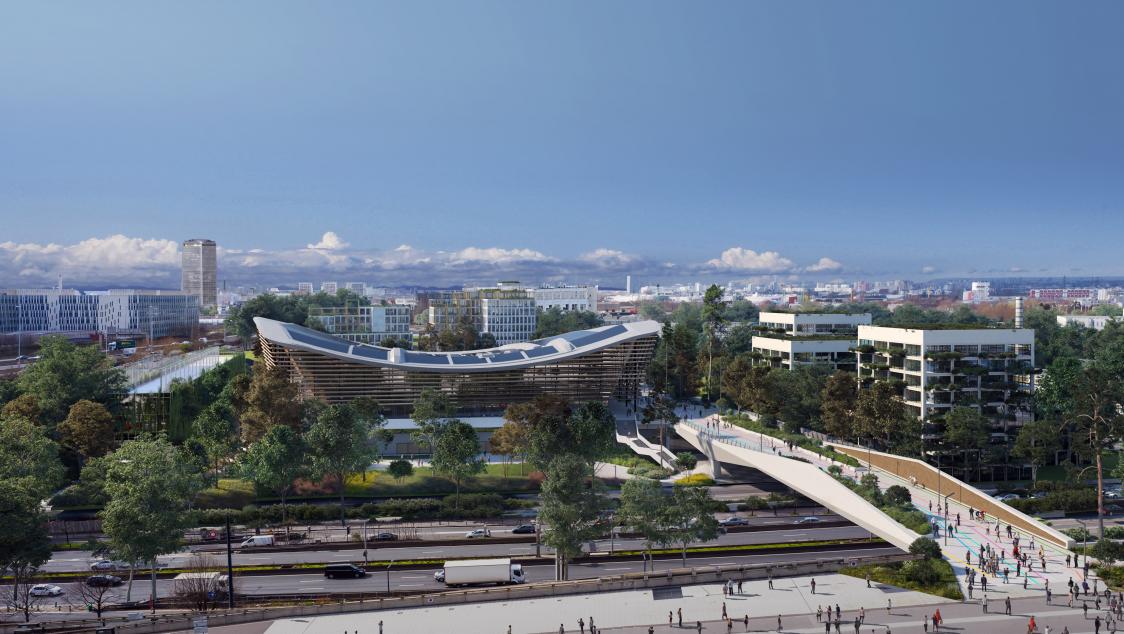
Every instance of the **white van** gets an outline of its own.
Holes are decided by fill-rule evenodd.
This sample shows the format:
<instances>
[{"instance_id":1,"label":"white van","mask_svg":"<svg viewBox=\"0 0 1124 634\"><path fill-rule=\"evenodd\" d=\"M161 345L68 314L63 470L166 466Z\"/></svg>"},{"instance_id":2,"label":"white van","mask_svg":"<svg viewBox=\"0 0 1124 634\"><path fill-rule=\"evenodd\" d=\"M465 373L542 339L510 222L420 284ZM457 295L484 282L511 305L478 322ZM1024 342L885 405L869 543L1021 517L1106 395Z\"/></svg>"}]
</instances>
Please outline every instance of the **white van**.
<instances>
[{"instance_id":1,"label":"white van","mask_svg":"<svg viewBox=\"0 0 1124 634\"><path fill-rule=\"evenodd\" d=\"M274 535L261 535L259 536L252 536L245 539L240 545L241 548L249 548L271 546L275 544Z\"/></svg>"}]
</instances>

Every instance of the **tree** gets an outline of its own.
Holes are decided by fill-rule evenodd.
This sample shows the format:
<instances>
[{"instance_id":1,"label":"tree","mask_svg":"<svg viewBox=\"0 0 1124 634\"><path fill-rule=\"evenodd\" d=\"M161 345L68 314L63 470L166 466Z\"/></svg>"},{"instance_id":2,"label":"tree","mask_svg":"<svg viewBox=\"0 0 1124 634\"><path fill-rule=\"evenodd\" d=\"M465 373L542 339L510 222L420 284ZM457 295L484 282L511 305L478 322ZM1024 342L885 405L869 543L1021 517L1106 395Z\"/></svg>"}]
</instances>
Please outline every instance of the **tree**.
<instances>
[{"instance_id":1,"label":"tree","mask_svg":"<svg viewBox=\"0 0 1124 634\"><path fill-rule=\"evenodd\" d=\"M716 284L711 284L704 293L703 302L703 319L707 343L708 361L706 384L707 390L706 394L708 401L712 400L713 388L713 366L714 348L724 328L726 303L723 299L724 292L722 288Z\"/></svg>"},{"instance_id":2,"label":"tree","mask_svg":"<svg viewBox=\"0 0 1124 634\"><path fill-rule=\"evenodd\" d=\"M294 481L308 473L307 448L302 437L287 426L274 426L264 436L249 446L240 458L241 473L259 488L272 492L280 498L283 524L288 528L286 500Z\"/></svg>"},{"instance_id":3,"label":"tree","mask_svg":"<svg viewBox=\"0 0 1124 634\"><path fill-rule=\"evenodd\" d=\"M23 486L19 481L0 479L0 572L5 572L11 577L11 585L5 589L8 606L24 614L25 622L30 620L30 613L34 609L36 598L30 595L32 580L38 568L51 558L51 543L47 528L47 519L40 503L41 496Z\"/></svg>"},{"instance_id":4,"label":"tree","mask_svg":"<svg viewBox=\"0 0 1124 634\"><path fill-rule=\"evenodd\" d=\"M672 543L666 526L669 496L665 496L658 481L647 478L633 478L622 483L618 516L621 523L640 535L644 542L646 554L645 570L647 570L647 561L651 559L651 552L654 546Z\"/></svg>"},{"instance_id":5,"label":"tree","mask_svg":"<svg viewBox=\"0 0 1124 634\"><path fill-rule=\"evenodd\" d=\"M40 339L40 359L25 370L17 380L22 393L34 395L43 417L43 422L53 426L65 418L71 405L83 399L101 403L113 412L119 402L120 396L127 391L127 383L123 371L113 366L113 361L94 346L81 346L72 343L64 337L52 335Z\"/></svg>"},{"instance_id":6,"label":"tree","mask_svg":"<svg viewBox=\"0 0 1124 634\"><path fill-rule=\"evenodd\" d=\"M0 480L15 480L27 491L43 499L49 496L62 481L65 471L59 460L58 445L48 437L45 428L23 419L9 419L0 421Z\"/></svg>"},{"instance_id":7,"label":"tree","mask_svg":"<svg viewBox=\"0 0 1124 634\"><path fill-rule=\"evenodd\" d=\"M532 338L537 339L546 338L573 331L594 328L603 325L603 321L595 312L587 311L564 311L557 307L552 307L546 310L539 310L537 315L536 328Z\"/></svg>"},{"instance_id":8,"label":"tree","mask_svg":"<svg viewBox=\"0 0 1124 634\"><path fill-rule=\"evenodd\" d=\"M515 455L524 456L529 448L529 430L524 425L511 421L506 421L501 428L495 431L490 438L492 452L505 456L504 467L504 477L507 477L508 464Z\"/></svg>"},{"instance_id":9,"label":"tree","mask_svg":"<svg viewBox=\"0 0 1124 634\"><path fill-rule=\"evenodd\" d=\"M1091 550L1090 554L1103 565L1110 566L1124 558L1124 545L1113 539L1102 538L1097 540Z\"/></svg>"},{"instance_id":10,"label":"tree","mask_svg":"<svg viewBox=\"0 0 1124 634\"><path fill-rule=\"evenodd\" d=\"M287 426L297 432L301 432L302 408L297 386L290 381L285 370L275 367L270 369L264 364L256 364L249 384L244 394L236 394L234 398L245 402L245 410L240 414L241 436L243 444L250 444L264 435L271 427L279 425Z\"/></svg>"},{"instance_id":11,"label":"tree","mask_svg":"<svg viewBox=\"0 0 1124 634\"><path fill-rule=\"evenodd\" d=\"M683 565L686 566L686 551L690 543L697 541L705 542L715 539L718 535L718 524L713 515L713 502L707 489L694 487L675 487L667 508L667 527L669 541L680 545Z\"/></svg>"},{"instance_id":12,"label":"tree","mask_svg":"<svg viewBox=\"0 0 1124 634\"><path fill-rule=\"evenodd\" d=\"M821 395L821 417L827 434L837 438L846 439L851 439L855 437L855 414L857 395L857 387L856 376L852 373L840 370L835 372L828 378Z\"/></svg>"},{"instance_id":13,"label":"tree","mask_svg":"<svg viewBox=\"0 0 1124 634\"><path fill-rule=\"evenodd\" d=\"M956 406L949 411L944 418L945 431L943 437L943 441L961 452L965 473L968 472L968 456L973 452L976 456L977 481L978 480L981 454L988 445L990 438L990 425L986 418L975 408Z\"/></svg>"},{"instance_id":14,"label":"tree","mask_svg":"<svg viewBox=\"0 0 1124 634\"><path fill-rule=\"evenodd\" d=\"M400 483L406 478L412 476L414 471L412 463L407 460L402 459L398 459L389 463L387 470L388 474Z\"/></svg>"},{"instance_id":15,"label":"tree","mask_svg":"<svg viewBox=\"0 0 1124 634\"><path fill-rule=\"evenodd\" d=\"M195 419L192 423L192 439L198 442L205 453L208 471L213 474L218 474L224 461L230 458L238 449L237 437L232 414L229 407L223 401L216 401L204 409Z\"/></svg>"},{"instance_id":16,"label":"tree","mask_svg":"<svg viewBox=\"0 0 1124 634\"><path fill-rule=\"evenodd\" d=\"M310 460L310 469L313 477L320 478L331 476L337 481L339 500L341 525L346 526L344 499L347 477L356 473L364 472L379 456L378 442L387 440L389 435L384 428L385 420L381 415L360 412L350 404L326 406L304 436Z\"/></svg>"},{"instance_id":17,"label":"tree","mask_svg":"<svg viewBox=\"0 0 1124 634\"><path fill-rule=\"evenodd\" d=\"M1097 498L1099 534L1104 535L1103 522L1104 511L1103 494L1103 455L1119 442L1124 431L1124 416L1121 412L1122 391L1121 378L1095 363L1083 371L1072 409L1067 418L1074 431L1074 439L1081 454L1093 460L1097 476Z\"/></svg>"},{"instance_id":18,"label":"tree","mask_svg":"<svg viewBox=\"0 0 1124 634\"><path fill-rule=\"evenodd\" d=\"M555 456L562 454L574 454L590 465L610 451L615 441L616 420L612 413L604 404L597 402L583 403L575 409L563 398L553 395L541 395L531 402L509 406L504 418L528 426L530 439L528 457L532 463L542 469Z\"/></svg>"},{"instance_id":19,"label":"tree","mask_svg":"<svg viewBox=\"0 0 1124 634\"><path fill-rule=\"evenodd\" d=\"M1036 420L1024 424L1016 437L1012 451L1013 455L1024 459L1031 464L1032 472L1032 481L1036 482L1039 467L1055 460L1057 452L1061 446L1058 427L1054 422L1047 420Z\"/></svg>"},{"instance_id":20,"label":"tree","mask_svg":"<svg viewBox=\"0 0 1124 634\"><path fill-rule=\"evenodd\" d=\"M456 406L445 392L424 387L413 404L411 418L415 424L415 430L410 433L414 443L424 450L432 450L438 433L447 420L455 414Z\"/></svg>"},{"instance_id":21,"label":"tree","mask_svg":"<svg viewBox=\"0 0 1124 634\"><path fill-rule=\"evenodd\" d=\"M486 463L480 458L480 446L477 432L471 425L457 419L451 419L438 432L433 448L431 463L434 472L454 480L456 490L455 507L459 509L460 493L461 485L465 479L481 472L486 468Z\"/></svg>"},{"instance_id":22,"label":"tree","mask_svg":"<svg viewBox=\"0 0 1124 634\"><path fill-rule=\"evenodd\" d=\"M103 611L114 601L117 600L118 592L116 587L105 585L92 586L80 581L72 584L73 592L78 598L81 603L87 605L95 614L98 619L101 619Z\"/></svg>"},{"instance_id":23,"label":"tree","mask_svg":"<svg viewBox=\"0 0 1124 634\"><path fill-rule=\"evenodd\" d=\"M20 394L20 395L4 404L3 408L0 411L0 420L14 418L21 418L37 424L42 424L42 412L39 406L37 397L30 393Z\"/></svg>"},{"instance_id":24,"label":"tree","mask_svg":"<svg viewBox=\"0 0 1124 634\"><path fill-rule=\"evenodd\" d=\"M684 470L689 471L695 468L698 461L697 457L694 453L687 451L676 453L676 463Z\"/></svg>"},{"instance_id":25,"label":"tree","mask_svg":"<svg viewBox=\"0 0 1124 634\"><path fill-rule=\"evenodd\" d=\"M87 459L104 455L114 447L114 422L111 414L102 404L83 399L71 406L66 419L59 425L58 430L62 444L74 449Z\"/></svg>"},{"instance_id":26,"label":"tree","mask_svg":"<svg viewBox=\"0 0 1124 634\"><path fill-rule=\"evenodd\" d=\"M893 449L895 445L895 439L901 437L907 415L904 405L897 395L895 388L886 381L876 381L868 388L860 391L856 400L855 419L856 437L865 438L870 444L880 440L883 447Z\"/></svg>"},{"instance_id":27,"label":"tree","mask_svg":"<svg viewBox=\"0 0 1124 634\"><path fill-rule=\"evenodd\" d=\"M132 570L136 563L143 562L150 565L153 603L156 595L156 562L159 555L173 552L180 547L184 531L189 525L187 510L201 485L200 476L192 470L190 461L185 460L180 450L163 439L140 438L125 442L105 460L106 472L104 486L108 501L100 513L103 530L113 551L131 564L127 595L131 595Z\"/></svg>"},{"instance_id":28,"label":"tree","mask_svg":"<svg viewBox=\"0 0 1124 634\"><path fill-rule=\"evenodd\" d=\"M582 553L582 544L596 538L599 533L598 520L601 512L606 506L606 499L600 494L595 480L587 484L590 468L581 457L570 454L561 454L549 462L540 494L541 508L539 519L546 527L542 534L542 542L556 551L556 580L568 579L568 562Z\"/></svg>"},{"instance_id":29,"label":"tree","mask_svg":"<svg viewBox=\"0 0 1124 634\"><path fill-rule=\"evenodd\" d=\"M926 559L938 559L942 558L942 554L940 546L933 539L926 537L919 537L910 544L909 551L912 554L921 556Z\"/></svg>"}]
</instances>

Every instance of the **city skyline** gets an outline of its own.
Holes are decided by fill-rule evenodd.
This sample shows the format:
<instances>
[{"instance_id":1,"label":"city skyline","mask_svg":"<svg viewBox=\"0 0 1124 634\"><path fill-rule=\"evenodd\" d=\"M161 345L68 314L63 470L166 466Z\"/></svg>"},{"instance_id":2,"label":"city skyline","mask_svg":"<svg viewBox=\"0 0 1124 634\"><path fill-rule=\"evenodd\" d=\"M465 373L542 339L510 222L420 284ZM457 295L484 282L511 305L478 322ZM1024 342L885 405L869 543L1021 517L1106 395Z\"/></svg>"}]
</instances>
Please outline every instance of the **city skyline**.
<instances>
[{"instance_id":1,"label":"city skyline","mask_svg":"<svg viewBox=\"0 0 1124 634\"><path fill-rule=\"evenodd\" d=\"M1124 17L1119 3L990 3L986 6L946 4L926 6L862 3L843 7L714 3L704 13L669 3L626 3L594 8L447 3L430 10L406 4L338 3L331 8L249 3L205 8L23 5L6 8L0 71L6 90L0 105L6 169L0 171L0 217L7 221L0 249L0 276L8 286L51 285L58 276L93 285L170 285L179 241L201 234L217 240L225 281L262 283L363 276L383 284L440 284L508 277L601 283L631 273L640 281L730 280L769 276L825 279L946 277L989 274L1119 275L1124 269L1110 254L1124 226L1124 83L1114 79L1124 47L1114 28ZM90 56L69 41L97 48Z\"/></svg>"}]
</instances>

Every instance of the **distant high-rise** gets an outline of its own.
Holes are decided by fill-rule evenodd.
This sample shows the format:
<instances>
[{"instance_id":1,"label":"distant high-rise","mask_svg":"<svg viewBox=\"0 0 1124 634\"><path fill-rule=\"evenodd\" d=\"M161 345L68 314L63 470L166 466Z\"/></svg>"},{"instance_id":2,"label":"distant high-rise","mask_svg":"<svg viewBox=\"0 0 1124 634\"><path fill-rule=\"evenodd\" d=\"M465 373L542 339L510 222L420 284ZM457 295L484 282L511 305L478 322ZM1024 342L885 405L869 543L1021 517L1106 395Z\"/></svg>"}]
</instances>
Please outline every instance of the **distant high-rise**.
<instances>
[{"instance_id":1,"label":"distant high-rise","mask_svg":"<svg viewBox=\"0 0 1124 634\"><path fill-rule=\"evenodd\" d=\"M217 264L216 255L217 245L213 240L205 239L189 239L184 242L181 263L182 272L181 283L181 291L197 296L202 307L216 306L217 302Z\"/></svg>"}]
</instances>

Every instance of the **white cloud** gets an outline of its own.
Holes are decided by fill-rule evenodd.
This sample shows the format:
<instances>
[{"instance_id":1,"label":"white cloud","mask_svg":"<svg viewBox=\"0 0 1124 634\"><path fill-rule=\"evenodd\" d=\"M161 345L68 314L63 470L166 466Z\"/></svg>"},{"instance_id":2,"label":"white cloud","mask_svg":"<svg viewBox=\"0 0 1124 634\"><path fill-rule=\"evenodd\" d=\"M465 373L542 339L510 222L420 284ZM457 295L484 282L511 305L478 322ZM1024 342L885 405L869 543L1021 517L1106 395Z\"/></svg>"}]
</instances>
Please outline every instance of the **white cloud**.
<instances>
[{"instance_id":1,"label":"white cloud","mask_svg":"<svg viewBox=\"0 0 1124 634\"><path fill-rule=\"evenodd\" d=\"M723 251L719 258L709 260L708 264L712 267L725 270L731 270L747 272L770 273L777 273L791 270L794 266L793 262L774 251L766 251L759 253L750 249L746 249L739 247L734 247Z\"/></svg>"},{"instance_id":2,"label":"white cloud","mask_svg":"<svg viewBox=\"0 0 1124 634\"><path fill-rule=\"evenodd\" d=\"M531 249L515 249L466 247L468 248L447 254L450 263L455 264L470 262L483 262L495 264L506 264L516 262L543 262L555 260L542 253Z\"/></svg>"},{"instance_id":3,"label":"white cloud","mask_svg":"<svg viewBox=\"0 0 1124 634\"><path fill-rule=\"evenodd\" d=\"M306 245L308 249L323 250L340 250L345 249L351 245L343 240L334 232L328 231L323 234L319 243Z\"/></svg>"},{"instance_id":4,"label":"white cloud","mask_svg":"<svg viewBox=\"0 0 1124 634\"><path fill-rule=\"evenodd\" d=\"M929 274L933 273L937 271L937 267L930 265L926 265L921 268L921 273L925 274Z\"/></svg>"},{"instance_id":5,"label":"white cloud","mask_svg":"<svg viewBox=\"0 0 1124 634\"><path fill-rule=\"evenodd\" d=\"M604 248L598 248L594 250L577 256L579 261L586 262L601 267L617 267L626 266L635 262L638 259L619 250Z\"/></svg>"},{"instance_id":6,"label":"white cloud","mask_svg":"<svg viewBox=\"0 0 1124 634\"><path fill-rule=\"evenodd\" d=\"M179 244L172 240L137 238L116 234L101 238L90 238L72 245L2 242L0 246L0 279L9 274L18 275L31 284L52 285L61 274L64 282L81 283L106 278L131 276L128 278L144 284L163 278L178 277Z\"/></svg>"},{"instance_id":7,"label":"white cloud","mask_svg":"<svg viewBox=\"0 0 1124 634\"><path fill-rule=\"evenodd\" d=\"M818 272L837 271L842 269L843 267L841 263L828 257L821 257L816 264L806 267L806 271L811 272Z\"/></svg>"}]
</instances>

